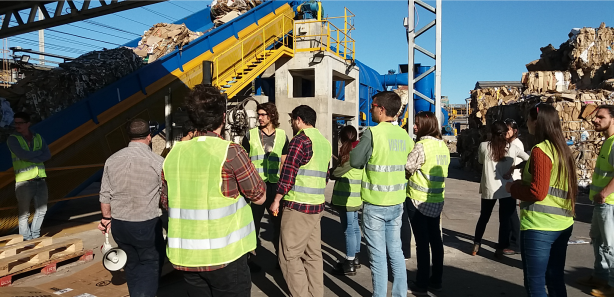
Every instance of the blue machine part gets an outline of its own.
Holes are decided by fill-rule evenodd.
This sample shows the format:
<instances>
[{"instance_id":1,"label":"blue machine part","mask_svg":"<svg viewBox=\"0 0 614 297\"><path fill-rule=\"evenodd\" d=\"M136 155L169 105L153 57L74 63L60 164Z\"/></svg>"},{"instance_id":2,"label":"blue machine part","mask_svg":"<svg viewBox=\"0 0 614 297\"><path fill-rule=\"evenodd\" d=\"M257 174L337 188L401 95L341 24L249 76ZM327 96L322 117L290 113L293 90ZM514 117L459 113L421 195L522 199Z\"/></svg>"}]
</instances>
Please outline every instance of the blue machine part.
<instances>
[{"instance_id":1,"label":"blue machine part","mask_svg":"<svg viewBox=\"0 0 614 297\"><path fill-rule=\"evenodd\" d=\"M359 126L374 126L378 124L372 121L370 112L370 108L372 101L372 96L379 92L381 92L385 90L380 79L381 77L378 72L362 63L358 60L355 61L359 69Z\"/></svg>"},{"instance_id":2,"label":"blue machine part","mask_svg":"<svg viewBox=\"0 0 614 297\"><path fill-rule=\"evenodd\" d=\"M324 15L324 10L321 4L321 2L315 0L312 0L305 2L297 7L297 11L301 16L302 14L302 19L318 19L318 12L320 9L320 18L322 18L325 14Z\"/></svg>"}]
</instances>

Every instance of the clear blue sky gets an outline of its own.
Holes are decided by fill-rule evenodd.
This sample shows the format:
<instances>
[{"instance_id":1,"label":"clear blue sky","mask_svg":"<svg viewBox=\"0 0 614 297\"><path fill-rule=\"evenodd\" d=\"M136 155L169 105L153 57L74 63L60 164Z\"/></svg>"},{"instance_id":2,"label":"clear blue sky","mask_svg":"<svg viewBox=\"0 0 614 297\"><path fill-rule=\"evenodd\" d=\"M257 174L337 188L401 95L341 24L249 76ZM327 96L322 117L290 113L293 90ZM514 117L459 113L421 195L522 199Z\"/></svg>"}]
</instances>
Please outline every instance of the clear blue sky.
<instances>
[{"instance_id":1,"label":"clear blue sky","mask_svg":"<svg viewBox=\"0 0 614 297\"><path fill-rule=\"evenodd\" d=\"M444 1L442 8L442 95L447 95L452 103L463 103L478 80L520 80L522 72L526 71L525 64L540 57L540 47L552 44L557 47L568 39L567 35L574 27L598 27L601 22L614 27L614 1L585 1ZM399 64L407 63L407 43L402 19L407 15L407 1L323 1L325 12L328 16L339 16L343 14L343 7L347 7L356 14L355 22L356 30L352 35L356 42L357 59L381 73L386 73L388 69L397 69ZM81 22L53 28L59 31L118 44L124 44L156 23L179 19L207 6L211 1L173 1L145 6L156 13L140 8L90 20L99 24ZM46 31L47 51L75 57L81 53L106 47L111 48L115 45L54 32ZM10 45L36 49L37 32L10 38ZM434 52L434 28L431 33L426 33L416 40L418 44ZM416 18L417 29L434 19L434 15L419 7ZM418 52L415 59L424 65L432 65L434 61ZM120 29L131 33L115 30Z\"/></svg>"}]
</instances>

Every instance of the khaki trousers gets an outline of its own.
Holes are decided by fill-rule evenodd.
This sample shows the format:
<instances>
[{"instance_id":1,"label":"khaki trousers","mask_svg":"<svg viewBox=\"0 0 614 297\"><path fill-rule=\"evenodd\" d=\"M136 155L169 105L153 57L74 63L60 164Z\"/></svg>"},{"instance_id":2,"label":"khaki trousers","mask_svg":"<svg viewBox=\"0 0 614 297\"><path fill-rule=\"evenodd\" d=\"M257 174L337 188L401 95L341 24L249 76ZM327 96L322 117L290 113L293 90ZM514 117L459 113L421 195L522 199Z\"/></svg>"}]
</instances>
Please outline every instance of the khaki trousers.
<instances>
[{"instance_id":1,"label":"khaki trousers","mask_svg":"<svg viewBox=\"0 0 614 297\"><path fill-rule=\"evenodd\" d=\"M323 262L321 248L321 231L320 222L323 212L319 214L307 214L285 207L284 206L281 222L279 252L279 261L284 278L293 297L324 297L323 271Z\"/></svg>"}]
</instances>

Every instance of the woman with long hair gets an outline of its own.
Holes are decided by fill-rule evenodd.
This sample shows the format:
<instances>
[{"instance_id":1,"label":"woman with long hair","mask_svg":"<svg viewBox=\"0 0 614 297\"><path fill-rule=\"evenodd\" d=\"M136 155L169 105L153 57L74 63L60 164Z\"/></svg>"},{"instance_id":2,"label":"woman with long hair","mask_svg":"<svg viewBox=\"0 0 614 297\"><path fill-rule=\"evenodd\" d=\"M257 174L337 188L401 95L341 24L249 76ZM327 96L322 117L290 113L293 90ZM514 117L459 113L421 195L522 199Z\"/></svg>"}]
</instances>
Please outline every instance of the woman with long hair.
<instances>
[{"instance_id":1,"label":"woman with long hair","mask_svg":"<svg viewBox=\"0 0 614 297\"><path fill-rule=\"evenodd\" d=\"M349 160L351 150L358 144L357 137L357 130L352 126L346 126L341 129L339 136L341 144L338 157L339 165L332 173L332 178L336 180L333 191L332 204L339 212L341 223L344 229L346 248L346 259L339 262L333 272L342 275L356 275L356 268L360 268L360 263L357 256L360 250L361 242L361 234L359 222L358 213L362 205L360 193L361 188L362 170L351 168Z\"/></svg>"},{"instance_id":2,"label":"woman with long hair","mask_svg":"<svg viewBox=\"0 0 614 297\"><path fill-rule=\"evenodd\" d=\"M418 141L409 155L405 170L408 177L407 196L410 201L406 203L409 218L416 242L417 264L417 272L416 281L409 287L414 295L428 295L428 288L436 291L440 290L442 286L443 263L444 253L443 244L440 229L440 218L444 203L445 180L447 176L450 159L450 154L446 144L442 139L441 128L433 112L418 112L415 117L414 132ZM432 277L430 271L431 251L432 253Z\"/></svg>"},{"instance_id":3,"label":"woman with long hair","mask_svg":"<svg viewBox=\"0 0 614 297\"><path fill-rule=\"evenodd\" d=\"M509 249L516 253L520 253L520 223L517 210L515 206L514 211L511 217L510 222L510 226L511 230L510 235L510 245ZM519 138L519 128L517 122L513 119L509 118L504 121L507 126L509 130L508 135L508 142L512 145L514 145L520 149L520 151L525 152L524 146L523 142ZM521 170L526 160L519 157L517 157L514 163L514 167L508 172L511 179L516 180L521 180Z\"/></svg>"},{"instance_id":4,"label":"woman with long hair","mask_svg":"<svg viewBox=\"0 0 614 297\"><path fill-rule=\"evenodd\" d=\"M517 199L521 200L520 228L521 250L525 288L529 297L567 296L564 278L567 244L572 232L576 196L578 192L575 160L563 135L558 113L554 107L541 103L530 109L527 121L527 126L530 134L534 135L537 143L532 149L530 158L525 167L522 176L522 180L506 184L506 189Z\"/></svg>"},{"instance_id":5,"label":"woman with long hair","mask_svg":"<svg viewBox=\"0 0 614 297\"><path fill-rule=\"evenodd\" d=\"M516 208L516 202L505 189L505 184L512 181L507 174L513 166L517 157L527 160L529 157L526 153L508 142L511 132L507 125L502 121L497 121L491 125L491 134L490 141L482 142L479 147L479 156L478 160L483 166L480 188L481 196L481 205L480 216L475 227L474 246L472 252L474 256L479 252L482 238L496 202L499 201L499 225L498 242L495 253L495 256L499 257L504 254L508 255L515 254L514 250L509 249L510 243L511 220Z\"/></svg>"}]
</instances>

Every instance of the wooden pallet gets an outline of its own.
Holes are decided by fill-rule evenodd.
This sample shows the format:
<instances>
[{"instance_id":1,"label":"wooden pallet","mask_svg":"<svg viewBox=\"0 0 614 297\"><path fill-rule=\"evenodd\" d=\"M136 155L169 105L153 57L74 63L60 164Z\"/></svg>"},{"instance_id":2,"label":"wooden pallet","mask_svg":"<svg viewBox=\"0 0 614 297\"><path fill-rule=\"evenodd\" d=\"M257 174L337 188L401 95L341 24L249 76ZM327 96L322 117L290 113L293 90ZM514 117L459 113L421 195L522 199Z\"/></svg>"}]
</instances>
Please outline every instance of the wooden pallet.
<instances>
[{"instance_id":1,"label":"wooden pallet","mask_svg":"<svg viewBox=\"0 0 614 297\"><path fill-rule=\"evenodd\" d=\"M81 239L72 239L61 242L24 251L11 256L0 259L0 277L21 272L28 271L45 266L50 263L60 261L60 259L66 260L67 258L72 258L83 255L83 244Z\"/></svg>"},{"instance_id":2,"label":"wooden pallet","mask_svg":"<svg viewBox=\"0 0 614 297\"><path fill-rule=\"evenodd\" d=\"M23 237L22 235L14 234L13 235L9 235L0 237L0 246L5 246L21 242L23 242Z\"/></svg>"},{"instance_id":3,"label":"wooden pallet","mask_svg":"<svg viewBox=\"0 0 614 297\"><path fill-rule=\"evenodd\" d=\"M16 255L25 251L44 247L52 245L52 237L41 237L39 238L27 241L23 241L18 243L7 245L0 247L0 259L1 259Z\"/></svg>"}]
</instances>

